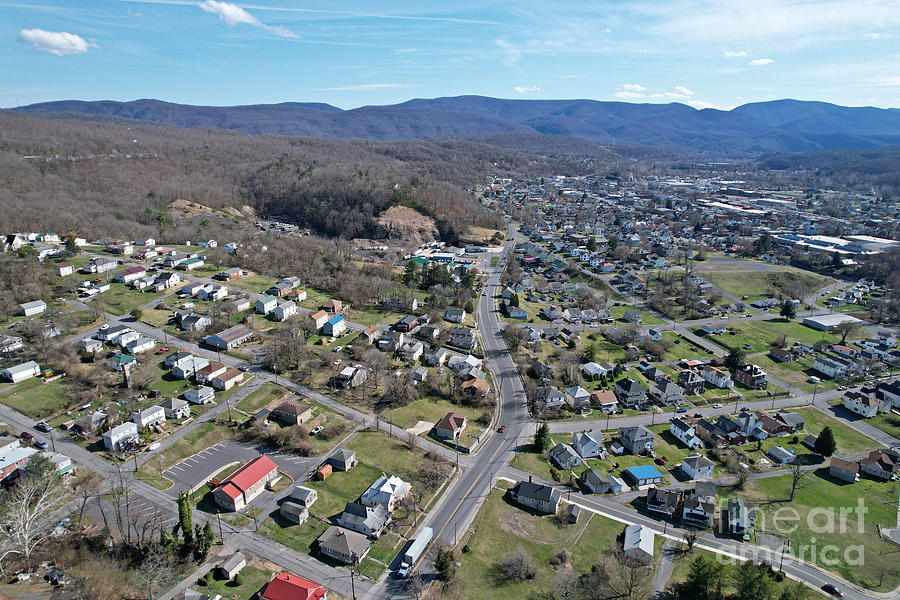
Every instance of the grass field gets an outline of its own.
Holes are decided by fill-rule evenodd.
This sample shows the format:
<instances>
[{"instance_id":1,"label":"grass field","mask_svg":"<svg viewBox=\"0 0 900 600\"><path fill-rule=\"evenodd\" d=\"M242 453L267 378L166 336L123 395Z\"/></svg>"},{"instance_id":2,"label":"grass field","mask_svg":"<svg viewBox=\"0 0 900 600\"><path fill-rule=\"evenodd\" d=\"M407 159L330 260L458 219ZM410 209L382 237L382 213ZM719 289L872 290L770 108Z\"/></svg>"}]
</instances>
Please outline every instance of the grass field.
<instances>
[{"instance_id":1,"label":"grass field","mask_svg":"<svg viewBox=\"0 0 900 600\"><path fill-rule=\"evenodd\" d=\"M837 453L845 456L877 448L880 444L849 426L815 408L805 407L794 410L804 418L805 423L804 428L807 433L817 435L827 426L831 428L837 443Z\"/></svg>"},{"instance_id":2,"label":"grass field","mask_svg":"<svg viewBox=\"0 0 900 600\"><path fill-rule=\"evenodd\" d=\"M252 273L245 270L245 276L239 279L227 283L228 287L234 287L257 293L261 293L278 281L278 278Z\"/></svg>"},{"instance_id":3,"label":"grass field","mask_svg":"<svg viewBox=\"0 0 900 600\"><path fill-rule=\"evenodd\" d=\"M875 417L866 420L867 423L897 438L900 438L900 416L890 413L883 413Z\"/></svg>"},{"instance_id":4,"label":"grass field","mask_svg":"<svg viewBox=\"0 0 900 600\"><path fill-rule=\"evenodd\" d=\"M511 504L504 495L506 486L500 486L490 492L474 523L474 534L467 541L469 551L458 555L459 567L456 579L457 597L463 599L491 598L501 600L527 598L536 590L550 588L556 575L549 564L549 559L565 548L572 552L572 568L576 576L588 572L600 554L610 550L624 526L614 521L589 513L583 513L575 525L560 527L549 517L536 516ZM504 557L520 546L532 555L536 568L536 578L521 582L507 581L499 567Z\"/></svg>"},{"instance_id":5,"label":"grass field","mask_svg":"<svg viewBox=\"0 0 900 600\"><path fill-rule=\"evenodd\" d=\"M771 290L780 290L791 289L792 280L799 282L800 287L806 286L805 295L822 288L834 282L830 278L796 268L781 266L771 270L761 271L738 270L720 271L703 271L702 262L698 267L698 271L711 282L725 291L737 297L748 296L750 302L770 295Z\"/></svg>"},{"instance_id":6,"label":"grass field","mask_svg":"<svg viewBox=\"0 0 900 600\"><path fill-rule=\"evenodd\" d=\"M111 285L111 289L106 292L102 293L90 300L90 302L97 303L101 303L105 310L110 313L118 315L124 315L129 313L132 309L140 307L159 299L163 295L150 292L145 292L132 289L126 284L113 282Z\"/></svg>"},{"instance_id":7,"label":"grass field","mask_svg":"<svg viewBox=\"0 0 900 600\"><path fill-rule=\"evenodd\" d=\"M32 378L21 383L14 389L0 395L0 402L26 415L35 419L45 418L58 412L67 406L71 401L65 394L67 383L65 377L45 384L42 378Z\"/></svg>"},{"instance_id":8,"label":"grass field","mask_svg":"<svg viewBox=\"0 0 900 600\"><path fill-rule=\"evenodd\" d=\"M763 514L757 517L757 529L775 531L773 516L780 508L795 509L800 518L796 523L798 529L782 528L792 542L793 554L836 572L849 581L867 588L883 592L893 590L900 582L900 571L896 567L896 546L880 537L877 532L876 523L895 527L897 484L877 482L866 478L855 484L844 483L830 478L825 467L806 475L800 482L794 500L789 502L791 482L790 475L751 480L742 495L750 503L759 507ZM853 546L862 548L863 565L849 565L844 550ZM843 519L845 526L841 529L840 509L855 509L861 502L867 511L862 517L854 510ZM822 514L823 510L833 509L832 527ZM817 530L813 531L809 522L810 512L815 508L820 514L811 521ZM841 551L828 553L821 551L825 545L835 545ZM826 558L836 558L836 564L827 564ZM818 550L813 557L811 550L814 544ZM884 576L882 584L878 586L882 572ZM849 554L851 560L857 554Z\"/></svg>"},{"instance_id":9,"label":"grass field","mask_svg":"<svg viewBox=\"0 0 900 600\"><path fill-rule=\"evenodd\" d=\"M261 385L245 398L236 405L237 409L251 415L265 407L270 403L288 393L285 389L271 382L268 382Z\"/></svg>"},{"instance_id":10,"label":"grass field","mask_svg":"<svg viewBox=\"0 0 900 600\"><path fill-rule=\"evenodd\" d=\"M208 576L208 586L203 586L198 584L192 587L205 594L213 596L217 594L233 600L249 600L254 597L267 582L271 579L272 575L269 571L261 569L251 565L247 565L241 571L243 582L241 586L236 586L221 575L217 569L213 569Z\"/></svg>"},{"instance_id":11,"label":"grass field","mask_svg":"<svg viewBox=\"0 0 900 600\"><path fill-rule=\"evenodd\" d=\"M461 437L464 445L470 436L478 436L483 428L476 422L483 412L479 409L455 404L444 398L427 397L415 401L406 406L386 412L381 415L383 419L388 419L396 426L403 429L407 429L415 426L420 421L435 423L441 419L449 412L461 413L467 417L467 428ZM429 432L425 432L422 436L427 436Z\"/></svg>"},{"instance_id":12,"label":"grass field","mask_svg":"<svg viewBox=\"0 0 900 600\"><path fill-rule=\"evenodd\" d=\"M749 360L772 375L790 384L794 387L807 392L813 392L814 388L819 391L834 390L838 384L835 380L825 379L822 374L812 369L813 359L808 357L801 357L795 361L785 362L778 362L774 360L767 354L754 356ZM817 385L809 382L810 376L816 376L823 380Z\"/></svg>"},{"instance_id":13,"label":"grass field","mask_svg":"<svg viewBox=\"0 0 900 600\"><path fill-rule=\"evenodd\" d=\"M712 353L696 344L674 331L661 332L664 338L670 340L675 344L668 351L661 360L674 362L682 359L709 358L714 356Z\"/></svg>"},{"instance_id":14,"label":"grass field","mask_svg":"<svg viewBox=\"0 0 900 600\"><path fill-rule=\"evenodd\" d=\"M626 311L632 309L632 306L624 305L618 305L610 307L610 310L615 318L617 324L623 324L628 323L624 320L623 316ZM660 325L665 322L651 313L645 310L640 310L643 325Z\"/></svg>"}]
</instances>

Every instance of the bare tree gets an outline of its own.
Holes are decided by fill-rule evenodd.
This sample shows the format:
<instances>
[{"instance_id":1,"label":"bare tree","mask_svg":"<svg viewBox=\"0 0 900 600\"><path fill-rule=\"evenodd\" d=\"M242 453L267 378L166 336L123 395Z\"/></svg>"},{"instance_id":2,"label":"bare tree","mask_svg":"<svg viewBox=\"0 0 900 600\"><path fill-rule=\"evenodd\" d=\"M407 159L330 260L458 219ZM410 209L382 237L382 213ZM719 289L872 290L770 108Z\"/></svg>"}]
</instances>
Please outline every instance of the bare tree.
<instances>
[{"instance_id":1,"label":"bare tree","mask_svg":"<svg viewBox=\"0 0 900 600\"><path fill-rule=\"evenodd\" d=\"M98 494L100 488L102 483L102 478L96 473L92 471L82 470L76 480L74 486L81 501L78 520L80 526L87 503Z\"/></svg>"},{"instance_id":2,"label":"bare tree","mask_svg":"<svg viewBox=\"0 0 900 600\"><path fill-rule=\"evenodd\" d=\"M803 471L800 464L793 464L790 466L791 480L791 489L788 501L793 501L797 490L802 479L811 473L811 471Z\"/></svg>"},{"instance_id":3,"label":"bare tree","mask_svg":"<svg viewBox=\"0 0 900 600\"><path fill-rule=\"evenodd\" d=\"M532 555L526 550L522 546L518 546L507 554L501 562L501 567L507 579L516 580L523 580L535 578L536 568Z\"/></svg>"},{"instance_id":4,"label":"bare tree","mask_svg":"<svg viewBox=\"0 0 900 600\"><path fill-rule=\"evenodd\" d=\"M38 456L32 458L16 485L9 491L0 508L0 573L2 573L2 562L9 554L22 556L29 567L34 550L50 535L52 524L46 519L61 503L64 497L61 478L52 463L44 457Z\"/></svg>"},{"instance_id":5,"label":"bare tree","mask_svg":"<svg viewBox=\"0 0 900 600\"><path fill-rule=\"evenodd\" d=\"M137 582L146 587L148 595L152 599L154 586L169 579L172 575L173 571L173 567L170 561L170 556L157 546L155 545L150 547L137 569L133 572L133 576Z\"/></svg>"}]
</instances>

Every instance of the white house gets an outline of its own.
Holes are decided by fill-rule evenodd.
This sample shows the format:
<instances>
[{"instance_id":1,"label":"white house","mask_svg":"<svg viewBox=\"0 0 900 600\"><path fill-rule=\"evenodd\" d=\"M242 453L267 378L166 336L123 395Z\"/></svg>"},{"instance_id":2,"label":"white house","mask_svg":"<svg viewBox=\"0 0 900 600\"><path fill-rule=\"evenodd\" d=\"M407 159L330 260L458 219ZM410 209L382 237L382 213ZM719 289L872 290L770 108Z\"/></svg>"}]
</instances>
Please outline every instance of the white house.
<instances>
[{"instance_id":1,"label":"white house","mask_svg":"<svg viewBox=\"0 0 900 600\"><path fill-rule=\"evenodd\" d=\"M323 327L323 335L336 336L346 330L346 322L343 316L338 315L327 320Z\"/></svg>"},{"instance_id":2,"label":"white house","mask_svg":"<svg viewBox=\"0 0 900 600\"><path fill-rule=\"evenodd\" d=\"M3 378L12 382L17 383L31 378L40 375L40 367L36 361L29 361L24 363L7 368L0 372Z\"/></svg>"},{"instance_id":3,"label":"white house","mask_svg":"<svg viewBox=\"0 0 900 600\"><path fill-rule=\"evenodd\" d=\"M184 392L184 396L190 403L199 404L213 403L215 400L215 390L211 387L203 385L189 389Z\"/></svg>"},{"instance_id":4,"label":"white house","mask_svg":"<svg viewBox=\"0 0 900 600\"><path fill-rule=\"evenodd\" d=\"M670 421L670 433L686 446L691 449L697 449L702 445L701 441L697 436L694 427L677 416Z\"/></svg>"},{"instance_id":5,"label":"white house","mask_svg":"<svg viewBox=\"0 0 900 600\"><path fill-rule=\"evenodd\" d=\"M713 477L714 471L714 463L704 456L698 453L693 453L683 458L681 465L681 470L687 475L690 480L708 479Z\"/></svg>"},{"instance_id":6,"label":"white house","mask_svg":"<svg viewBox=\"0 0 900 600\"><path fill-rule=\"evenodd\" d=\"M161 406L152 406L133 415L131 421L141 428L151 427L165 422L166 418L165 409Z\"/></svg>"},{"instance_id":7,"label":"white house","mask_svg":"<svg viewBox=\"0 0 900 600\"><path fill-rule=\"evenodd\" d=\"M298 313L298 306L292 301L286 301L276 306L272 313L273 318L277 321L284 321L294 316Z\"/></svg>"},{"instance_id":8,"label":"white house","mask_svg":"<svg viewBox=\"0 0 900 600\"><path fill-rule=\"evenodd\" d=\"M843 399L843 406L852 412L866 418L870 418L877 415L882 406L882 402L872 395L855 392L848 392Z\"/></svg>"},{"instance_id":9,"label":"white house","mask_svg":"<svg viewBox=\"0 0 900 600\"><path fill-rule=\"evenodd\" d=\"M394 510L397 503L409 494L411 488L410 484L395 476L382 475L360 496L360 503L366 506L384 505L389 512Z\"/></svg>"},{"instance_id":10,"label":"white house","mask_svg":"<svg viewBox=\"0 0 900 600\"><path fill-rule=\"evenodd\" d=\"M837 378L845 376L848 373L850 362L836 357L822 356L817 356L814 361L813 366L814 370L830 378Z\"/></svg>"},{"instance_id":11,"label":"white house","mask_svg":"<svg viewBox=\"0 0 900 600\"><path fill-rule=\"evenodd\" d=\"M729 389L733 387L734 383L730 374L726 371L709 366L705 366L700 374L706 382L718 388Z\"/></svg>"},{"instance_id":12,"label":"white house","mask_svg":"<svg viewBox=\"0 0 900 600\"><path fill-rule=\"evenodd\" d=\"M166 419L184 419L190 417L190 408L187 401L179 399L173 398L164 401L159 406L163 408Z\"/></svg>"},{"instance_id":13,"label":"white house","mask_svg":"<svg viewBox=\"0 0 900 600\"><path fill-rule=\"evenodd\" d=\"M642 525L633 524L626 527L623 548L623 552L627 557L647 565L652 564L654 556L654 548L655 536L653 531L647 527Z\"/></svg>"},{"instance_id":14,"label":"white house","mask_svg":"<svg viewBox=\"0 0 900 600\"><path fill-rule=\"evenodd\" d=\"M37 301L28 302L20 304L19 307L18 313L25 316L33 316L42 313L47 310L47 306L45 302L41 300L35 300Z\"/></svg>"},{"instance_id":15,"label":"white house","mask_svg":"<svg viewBox=\"0 0 900 600\"><path fill-rule=\"evenodd\" d=\"M109 430L102 436L105 447L109 450L117 450L130 443L135 442L138 438L138 426L132 422L126 422Z\"/></svg>"},{"instance_id":16,"label":"white house","mask_svg":"<svg viewBox=\"0 0 900 600\"><path fill-rule=\"evenodd\" d=\"M573 435L573 439L572 448L583 458L594 458L596 457L605 458L605 450L603 443L602 432L598 430L575 433Z\"/></svg>"},{"instance_id":17,"label":"white house","mask_svg":"<svg viewBox=\"0 0 900 600\"><path fill-rule=\"evenodd\" d=\"M265 296L257 300L255 307L256 312L260 314L267 314L275 310L278 304L276 298L269 296Z\"/></svg>"}]
</instances>

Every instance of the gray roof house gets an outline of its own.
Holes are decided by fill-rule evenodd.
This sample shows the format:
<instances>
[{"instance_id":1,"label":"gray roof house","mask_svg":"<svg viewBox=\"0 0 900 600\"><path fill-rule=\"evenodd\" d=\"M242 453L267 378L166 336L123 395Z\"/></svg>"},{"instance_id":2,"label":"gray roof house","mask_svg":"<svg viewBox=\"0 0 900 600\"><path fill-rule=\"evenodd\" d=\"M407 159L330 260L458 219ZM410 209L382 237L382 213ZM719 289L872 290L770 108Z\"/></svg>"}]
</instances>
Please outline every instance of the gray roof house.
<instances>
[{"instance_id":1,"label":"gray roof house","mask_svg":"<svg viewBox=\"0 0 900 600\"><path fill-rule=\"evenodd\" d=\"M558 444L550 450L550 458L562 469L567 470L575 467L581 464L581 458L569 444Z\"/></svg>"},{"instance_id":2,"label":"gray roof house","mask_svg":"<svg viewBox=\"0 0 900 600\"><path fill-rule=\"evenodd\" d=\"M509 491L510 498L517 503L545 514L555 514L559 506L561 498L561 493L558 489L541 484L521 481L516 483Z\"/></svg>"},{"instance_id":3,"label":"gray roof house","mask_svg":"<svg viewBox=\"0 0 900 600\"><path fill-rule=\"evenodd\" d=\"M334 526L330 526L318 539L319 551L329 557L347 564L358 564L368 553L371 545L365 536L353 531Z\"/></svg>"},{"instance_id":4,"label":"gray roof house","mask_svg":"<svg viewBox=\"0 0 900 600\"><path fill-rule=\"evenodd\" d=\"M653 442L655 435L642 425L619 428L619 435L622 446L633 454L639 454L653 450Z\"/></svg>"},{"instance_id":5,"label":"gray roof house","mask_svg":"<svg viewBox=\"0 0 900 600\"><path fill-rule=\"evenodd\" d=\"M384 504L377 504L373 506L368 506L354 502L347 502L344 510L336 519L337 525L363 534L372 538L378 538L391 521L391 515Z\"/></svg>"}]
</instances>

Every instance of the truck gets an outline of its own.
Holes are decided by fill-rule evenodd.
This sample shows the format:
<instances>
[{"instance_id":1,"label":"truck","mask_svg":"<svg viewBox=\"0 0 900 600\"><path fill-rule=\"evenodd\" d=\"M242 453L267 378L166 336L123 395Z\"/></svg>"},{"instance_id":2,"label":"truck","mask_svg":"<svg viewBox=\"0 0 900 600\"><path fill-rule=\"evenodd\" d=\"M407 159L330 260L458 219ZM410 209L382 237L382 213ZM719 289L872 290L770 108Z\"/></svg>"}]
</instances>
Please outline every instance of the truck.
<instances>
[{"instance_id":1,"label":"truck","mask_svg":"<svg viewBox=\"0 0 900 600\"><path fill-rule=\"evenodd\" d=\"M402 560L398 573L401 578L407 578L433 537L433 530L429 527L425 526L404 554Z\"/></svg>"}]
</instances>

